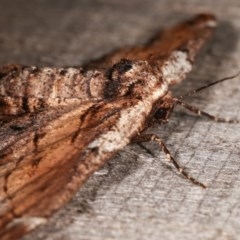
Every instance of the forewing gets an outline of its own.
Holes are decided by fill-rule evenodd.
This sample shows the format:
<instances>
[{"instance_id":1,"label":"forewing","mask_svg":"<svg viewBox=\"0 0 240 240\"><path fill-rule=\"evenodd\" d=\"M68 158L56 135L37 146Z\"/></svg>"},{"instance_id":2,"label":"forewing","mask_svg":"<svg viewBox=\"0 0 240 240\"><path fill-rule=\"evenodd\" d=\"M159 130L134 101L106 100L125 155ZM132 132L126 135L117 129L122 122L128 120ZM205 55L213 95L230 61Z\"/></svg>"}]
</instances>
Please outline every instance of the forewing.
<instances>
[{"instance_id":1,"label":"forewing","mask_svg":"<svg viewBox=\"0 0 240 240\"><path fill-rule=\"evenodd\" d=\"M115 151L110 151L100 154L98 149L94 148L86 148L90 143L99 138L102 133L108 132L111 127L115 125L120 113L120 108L123 109L123 101L117 101L113 103L104 103L94 104L90 102L82 106L56 112L55 109L45 112L17 117L13 120L2 125L0 130L1 134L0 141L1 150L0 181L1 186L0 191L1 202L0 209L0 239L16 239L37 226L45 222L47 217L54 211L60 208L63 204L67 202L87 178L115 153Z\"/></svg>"}]
</instances>

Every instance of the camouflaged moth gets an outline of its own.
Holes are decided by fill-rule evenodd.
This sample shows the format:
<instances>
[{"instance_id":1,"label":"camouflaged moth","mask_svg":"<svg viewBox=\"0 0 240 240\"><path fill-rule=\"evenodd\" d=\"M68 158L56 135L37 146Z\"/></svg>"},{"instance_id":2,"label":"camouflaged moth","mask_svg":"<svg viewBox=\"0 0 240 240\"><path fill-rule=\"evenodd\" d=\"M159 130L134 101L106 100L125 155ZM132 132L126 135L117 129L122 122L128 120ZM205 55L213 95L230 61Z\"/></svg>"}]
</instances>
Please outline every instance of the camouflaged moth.
<instances>
[{"instance_id":1,"label":"camouflaged moth","mask_svg":"<svg viewBox=\"0 0 240 240\"><path fill-rule=\"evenodd\" d=\"M181 82L192 68L192 64L198 51L211 34L216 25L214 16L207 14L201 14L172 28L161 31L151 42L144 46L120 50L113 53L99 61L94 62L82 68L42 68L13 65L4 66L0 70L0 112L1 116L0 139L0 199L1 203L0 220L0 239L15 239L22 236L39 225L45 223L48 217L71 199L79 188L93 172L97 170L119 150L134 141L146 141L153 140L159 144L180 173L196 184L205 187L204 185L188 175L178 164L171 155L162 141L157 136L145 135L143 131L156 119L161 123L165 123L176 104L180 104L197 113L213 117L182 102L180 98L174 98L169 89L171 85ZM214 120L224 121L222 118Z\"/></svg>"}]
</instances>

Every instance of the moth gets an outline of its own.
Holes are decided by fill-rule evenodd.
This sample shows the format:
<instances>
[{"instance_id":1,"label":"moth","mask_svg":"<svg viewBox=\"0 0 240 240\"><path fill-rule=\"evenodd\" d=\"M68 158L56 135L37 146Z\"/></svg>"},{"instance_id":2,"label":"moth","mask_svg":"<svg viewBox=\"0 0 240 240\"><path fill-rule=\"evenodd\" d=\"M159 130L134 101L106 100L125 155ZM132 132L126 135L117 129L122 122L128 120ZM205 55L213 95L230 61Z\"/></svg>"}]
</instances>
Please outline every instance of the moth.
<instances>
[{"instance_id":1,"label":"moth","mask_svg":"<svg viewBox=\"0 0 240 240\"><path fill-rule=\"evenodd\" d=\"M100 60L91 62L83 67L67 68L32 67L17 65L7 65L0 68L0 115L1 119L0 138L0 239L17 239L38 226L47 222L47 218L70 200L85 181L117 152L131 142L154 141L158 143L180 174L191 180L195 184L206 187L183 170L172 156L163 142L158 136L143 133L153 122L166 123L174 107L179 104L198 114L202 114L212 118L208 113L202 112L183 102L181 98L175 98L169 89L171 85L180 83L191 70L196 54L215 29L217 21L212 14L200 14L191 19L171 28L163 30L158 34L147 45L118 50ZM214 118L218 121L226 120Z\"/></svg>"}]
</instances>

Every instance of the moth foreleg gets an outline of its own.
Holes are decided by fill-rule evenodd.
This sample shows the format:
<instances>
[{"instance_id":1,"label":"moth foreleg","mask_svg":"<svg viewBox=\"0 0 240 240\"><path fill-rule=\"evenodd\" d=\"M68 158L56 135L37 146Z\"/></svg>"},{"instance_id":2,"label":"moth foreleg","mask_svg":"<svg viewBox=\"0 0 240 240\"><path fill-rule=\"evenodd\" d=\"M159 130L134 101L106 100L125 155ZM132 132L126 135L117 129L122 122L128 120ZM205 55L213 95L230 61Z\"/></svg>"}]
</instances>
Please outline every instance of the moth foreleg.
<instances>
[{"instance_id":1,"label":"moth foreleg","mask_svg":"<svg viewBox=\"0 0 240 240\"><path fill-rule=\"evenodd\" d=\"M172 155L164 143L161 138L160 139L157 135L151 134L144 134L137 136L134 140L134 142L145 142L152 141L157 143L163 151L168 159L175 167L180 174L191 181L193 183L204 188L206 188L206 185L200 182L188 174L178 163Z\"/></svg>"},{"instance_id":2,"label":"moth foreleg","mask_svg":"<svg viewBox=\"0 0 240 240\"><path fill-rule=\"evenodd\" d=\"M217 122L230 123L240 123L240 120L230 119L217 117L208 113L197 108L193 106L181 101L182 100L176 99L174 99L176 103L176 104L180 105L185 108L194 113L200 116L205 116Z\"/></svg>"}]
</instances>

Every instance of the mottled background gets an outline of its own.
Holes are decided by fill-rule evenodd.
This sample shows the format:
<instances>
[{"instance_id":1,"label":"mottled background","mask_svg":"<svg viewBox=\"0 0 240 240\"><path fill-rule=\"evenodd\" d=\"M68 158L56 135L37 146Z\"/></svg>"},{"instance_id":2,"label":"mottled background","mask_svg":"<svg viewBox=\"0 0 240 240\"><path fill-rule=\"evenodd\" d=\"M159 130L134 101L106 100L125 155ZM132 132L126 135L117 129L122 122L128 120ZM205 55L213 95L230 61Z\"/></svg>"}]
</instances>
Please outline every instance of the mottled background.
<instances>
[{"instance_id":1,"label":"mottled background","mask_svg":"<svg viewBox=\"0 0 240 240\"><path fill-rule=\"evenodd\" d=\"M229 240L240 239L240 124L236 125L217 123L189 114L179 107L172 116L168 125L152 127L149 131L157 134L162 137L174 156L198 179L210 186L205 191L178 175L173 167L165 161L165 157L154 143L143 144L147 150L137 145L131 145L121 152L101 170L95 173L67 206L52 217L49 223L26 237L23 240L66 240L92 240L161 239L172 240L179 239L190 240L194 239ZM46 0L14 1L0 0L0 64L11 63L46 66L64 66L79 65L92 59L100 57L116 48L145 42L150 38L163 26L168 26L201 12L212 12L218 16L219 26L213 38L201 53L192 72L186 80L174 90L176 95L181 94L222 77L238 72L240 68L240 46L239 42L240 22L240 0L203 0L199 1L185 0L134 0L124 1L110 0L52 1ZM188 99L189 104L197 105L201 109L223 117L240 118L240 76L234 80L217 85Z\"/></svg>"}]
</instances>

